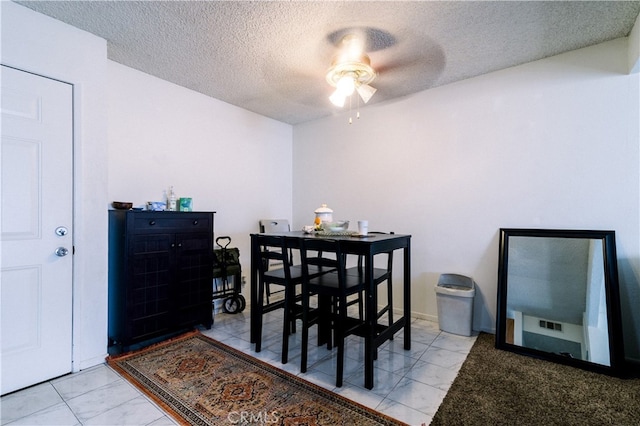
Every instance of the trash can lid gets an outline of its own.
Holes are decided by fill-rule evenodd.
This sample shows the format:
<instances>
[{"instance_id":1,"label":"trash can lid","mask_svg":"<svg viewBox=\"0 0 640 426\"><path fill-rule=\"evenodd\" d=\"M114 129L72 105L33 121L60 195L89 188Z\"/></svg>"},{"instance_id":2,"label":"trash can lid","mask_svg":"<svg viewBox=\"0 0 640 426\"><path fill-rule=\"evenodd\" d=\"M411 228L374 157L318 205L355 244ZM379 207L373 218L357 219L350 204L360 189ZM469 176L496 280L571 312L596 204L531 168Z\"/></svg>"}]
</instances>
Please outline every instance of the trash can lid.
<instances>
[{"instance_id":1,"label":"trash can lid","mask_svg":"<svg viewBox=\"0 0 640 426\"><path fill-rule=\"evenodd\" d=\"M457 297L468 298L473 298L475 294L475 288L471 288L456 286L452 286L448 287L444 286L435 286L434 288L436 293L439 294Z\"/></svg>"},{"instance_id":2,"label":"trash can lid","mask_svg":"<svg viewBox=\"0 0 640 426\"><path fill-rule=\"evenodd\" d=\"M461 290L467 290L474 289L474 282L472 278L463 275L455 274L441 274L438 281L437 286L447 288Z\"/></svg>"}]
</instances>

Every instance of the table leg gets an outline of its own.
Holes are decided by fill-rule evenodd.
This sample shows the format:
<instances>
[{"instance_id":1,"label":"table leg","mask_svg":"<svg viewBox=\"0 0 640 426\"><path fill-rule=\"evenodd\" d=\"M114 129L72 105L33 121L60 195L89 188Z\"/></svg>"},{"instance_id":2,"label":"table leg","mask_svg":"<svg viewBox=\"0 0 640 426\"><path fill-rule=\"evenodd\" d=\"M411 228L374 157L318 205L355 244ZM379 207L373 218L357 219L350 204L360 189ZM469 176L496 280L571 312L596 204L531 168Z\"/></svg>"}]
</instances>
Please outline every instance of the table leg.
<instances>
[{"instance_id":1,"label":"table leg","mask_svg":"<svg viewBox=\"0 0 640 426\"><path fill-rule=\"evenodd\" d=\"M250 317L250 342L253 343L257 342L257 338L256 334L257 328L257 309L255 309L257 305L257 287L258 275L257 270L258 266L257 245L257 238L255 235L251 235L251 256L250 279L250 298L251 302Z\"/></svg>"},{"instance_id":2,"label":"table leg","mask_svg":"<svg viewBox=\"0 0 640 426\"><path fill-rule=\"evenodd\" d=\"M411 319L411 295L410 297L411 289L410 252L410 241L408 241L407 245L404 249L404 314L404 350L411 350L411 329L410 325Z\"/></svg>"},{"instance_id":3,"label":"table leg","mask_svg":"<svg viewBox=\"0 0 640 426\"><path fill-rule=\"evenodd\" d=\"M365 281L366 285L365 294L366 298L365 307L365 322L366 326L365 347L365 388L370 389L374 388L374 351L378 351L375 342L375 325L377 321L376 307L375 304L376 299L374 296L376 289L373 283L373 256L370 252L365 259Z\"/></svg>"}]
</instances>

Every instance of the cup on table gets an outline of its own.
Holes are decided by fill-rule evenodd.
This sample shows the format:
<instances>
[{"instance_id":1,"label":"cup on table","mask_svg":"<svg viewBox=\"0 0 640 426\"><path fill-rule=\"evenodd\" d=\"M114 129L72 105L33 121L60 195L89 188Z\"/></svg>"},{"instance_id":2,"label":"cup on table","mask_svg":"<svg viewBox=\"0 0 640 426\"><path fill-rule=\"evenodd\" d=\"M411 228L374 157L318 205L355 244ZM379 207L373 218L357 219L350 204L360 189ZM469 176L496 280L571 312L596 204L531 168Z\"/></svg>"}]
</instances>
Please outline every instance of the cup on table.
<instances>
[{"instance_id":1,"label":"cup on table","mask_svg":"<svg viewBox=\"0 0 640 426\"><path fill-rule=\"evenodd\" d=\"M359 220L358 223L358 233L361 235L367 235L368 233L368 220Z\"/></svg>"}]
</instances>

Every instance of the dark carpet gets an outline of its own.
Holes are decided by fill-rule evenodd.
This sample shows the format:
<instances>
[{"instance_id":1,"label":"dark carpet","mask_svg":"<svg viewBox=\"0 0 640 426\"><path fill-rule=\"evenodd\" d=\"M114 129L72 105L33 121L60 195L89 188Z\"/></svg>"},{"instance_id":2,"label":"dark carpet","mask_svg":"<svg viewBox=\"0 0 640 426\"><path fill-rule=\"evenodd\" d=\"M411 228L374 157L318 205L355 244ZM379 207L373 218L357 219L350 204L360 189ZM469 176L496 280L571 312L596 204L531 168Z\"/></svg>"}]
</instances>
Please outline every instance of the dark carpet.
<instances>
[{"instance_id":1,"label":"dark carpet","mask_svg":"<svg viewBox=\"0 0 640 426\"><path fill-rule=\"evenodd\" d=\"M478 338L430 425L621 425L640 426L640 379L622 379L495 349L495 335L481 333Z\"/></svg>"}]
</instances>

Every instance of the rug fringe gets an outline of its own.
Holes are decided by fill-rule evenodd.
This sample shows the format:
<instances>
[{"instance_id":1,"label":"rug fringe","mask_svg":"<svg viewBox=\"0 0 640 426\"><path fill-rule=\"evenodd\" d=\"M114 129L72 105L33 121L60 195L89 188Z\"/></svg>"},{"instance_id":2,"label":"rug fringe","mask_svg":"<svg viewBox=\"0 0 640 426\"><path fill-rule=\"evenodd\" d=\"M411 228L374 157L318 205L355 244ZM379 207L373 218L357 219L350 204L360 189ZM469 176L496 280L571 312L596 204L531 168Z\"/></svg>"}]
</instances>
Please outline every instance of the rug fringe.
<instances>
[{"instance_id":1,"label":"rug fringe","mask_svg":"<svg viewBox=\"0 0 640 426\"><path fill-rule=\"evenodd\" d=\"M172 337L166 339L152 344L139 349L128 351L120 354L112 355L107 356L105 359L108 363L113 362L120 361L128 357L149 351L153 350L158 347L178 341L187 339L195 335L201 335L205 337L199 330L195 329L194 330Z\"/></svg>"}]
</instances>

